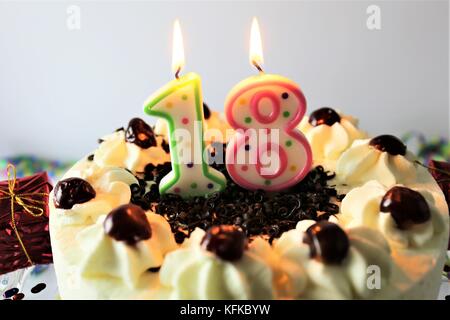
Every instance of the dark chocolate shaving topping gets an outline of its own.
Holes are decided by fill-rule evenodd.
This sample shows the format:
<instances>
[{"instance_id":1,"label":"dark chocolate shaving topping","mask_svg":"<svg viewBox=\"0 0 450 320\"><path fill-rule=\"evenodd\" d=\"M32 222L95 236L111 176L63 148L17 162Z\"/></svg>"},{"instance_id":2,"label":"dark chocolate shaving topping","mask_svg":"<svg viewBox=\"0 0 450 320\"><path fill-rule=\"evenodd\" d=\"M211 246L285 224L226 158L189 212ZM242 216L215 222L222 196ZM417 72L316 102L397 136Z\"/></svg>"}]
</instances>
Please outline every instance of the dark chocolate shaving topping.
<instances>
[{"instance_id":1,"label":"dark chocolate shaving topping","mask_svg":"<svg viewBox=\"0 0 450 320\"><path fill-rule=\"evenodd\" d=\"M348 252L350 244L347 234L337 224L326 221L319 221L307 229L304 235L303 242L310 247L310 257L328 264L338 264L344 260Z\"/></svg>"},{"instance_id":2,"label":"dark chocolate shaving topping","mask_svg":"<svg viewBox=\"0 0 450 320\"><path fill-rule=\"evenodd\" d=\"M165 152L165 153L169 154L170 152L170 147L166 140L164 139L161 144L161 146Z\"/></svg>"},{"instance_id":3,"label":"dark chocolate shaving topping","mask_svg":"<svg viewBox=\"0 0 450 320\"><path fill-rule=\"evenodd\" d=\"M318 109L311 113L309 119L309 123L314 127L325 124L326 125L331 126L335 123L340 122L341 118L337 112L333 109L328 107L324 107L319 109Z\"/></svg>"},{"instance_id":4,"label":"dark chocolate shaving topping","mask_svg":"<svg viewBox=\"0 0 450 320\"><path fill-rule=\"evenodd\" d=\"M241 258L247 246L247 238L244 232L238 227L231 225L212 226L206 233L201 242L201 245L204 249L214 253L220 258L227 261L235 261Z\"/></svg>"},{"instance_id":5,"label":"dark chocolate shaving topping","mask_svg":"<svg viewBox=\"0 0 450 320\"><path fill-rule=\"evenodd\" d=\"M160 266L158 267L153 267L148 269L147 271L152 273L156 273L160 271L161 267Z\"/></svg>"},{"instance_id":6,"label":"dark chocolate shaving topping","mask_svg":"<svg viewBox=\"0 0 450 320\"><path fill-rule=\"evenodd\" d=\"M294 228L298 221L306 219L319 220L325 220L339 212L339 206L332 202L334 198L339 201L344 197L337 194L336 190L326 183L335 176L327 172L320 166L315 168L298 184L283 192L275 193L269 193L261 190L253 191L247 190L235 184L229 176L224 164L213 163L212 167L220 171L226 176L228 181L225 191L213 194L207 197L196 197L188 199L182 199L179 195L171 194L160 196L158 188L159 181L171 170L171 166L168 162L163 165L147 165L143 179L138 178L139 183L131 186L132 197L131 202L140 206L146 210L150 208L167 219L177 242L182 243L196 227L206 230L213 226L220 225L235 225L241 227L247 236L263 235L271 241L279 236L284 232ZM156 182L150 186L146 188L146 181Z\"/></svg>"},{"instance_id":7,"label":"dark chocolate shaving topping","mask_svg":"<svg viewBox=\"0 0 450 320\"><path fill-rule=\"evenodd\" d=\"M370 140L369 145L375 148L380 151L384 152L388 152L389 154L394 156L397 155L406 155L407 146L399 139L396 137L392 135L381 135L376 137L375 137Z\"/></svg>"},{"instance_id":8,"label":"dark chocolate shaving topping","mask_svg":"<svg viewBox=\"0 0 450 320\"><path fill-rule=\"evenodd\" d=\"M92 199L96 196L96 193L92 186L86 181L80 178L68 178L58 182L55 187L54 192L54 204L56 208L71 209L75 204L79 204L84 203Z\"/></svg>"},{"instance_id":9,"label":"dark chocolate shaving topping","mask_svg":"<svg viewBox=\"0 0 450 320\"><path fill-rule=\"evenodd\" d=\"M146 122L139 118L132 118L129 123L127 129L125 133L125 142L133 143L142 148L145 149L156 146L157 145L154 133L152 129Z\"/></svg>"},{"instance_id":10,"label":"dark chocolate shaving topping","mask_svg":"<svg viewBox=\"0 0 450 320\"><path fill-rule=\"evenodd\" d=\"M138 241L149 239L151 236L151 228L144 210L139 206L132 204L127 204L118 207L110 212L105 219L103 225L105 233L118 241L124 241L129 245L135 245Z\"/></svg>"},{"instance_id":11,"label":"dark chocolate shaving topping","mask_svg":"<svg viewBox=\"0 0 450 320\"><path fill-rule=\"evenodd\" d=\"M211 116L211 112L207 104L205 103L203 103L203 109L204 119L206 119L206 120L210 118Z\"/></svg>"},{"instance_id":12,"label":"dark chocolate shaving topping","mask_svg":"<svg viewBox=\"0 0 450 320\"><path fill-rule=\"evenodd\" d=\"M399 229L407 229L416 224L424 223L429 220L431 216L429 207L424 197L419 192L405 187L396 186L387 191L387 192L382 199L380 206L380 212L390 213Z\"/></svg>"},{"instance_id":13,"label":"dark chocolate shaving topping","mask_svg":"<svg viewBox=\"0 0 450 320\"><path fill-rule=\"evenodd\" d=\"M153 181L157 184L159 184L160 180L171 171L171 164L170 162L166 162L163 164L154 165L152 164L147 164L144 170L144 180L147 181Z\"/></svg>"}]
</instances>

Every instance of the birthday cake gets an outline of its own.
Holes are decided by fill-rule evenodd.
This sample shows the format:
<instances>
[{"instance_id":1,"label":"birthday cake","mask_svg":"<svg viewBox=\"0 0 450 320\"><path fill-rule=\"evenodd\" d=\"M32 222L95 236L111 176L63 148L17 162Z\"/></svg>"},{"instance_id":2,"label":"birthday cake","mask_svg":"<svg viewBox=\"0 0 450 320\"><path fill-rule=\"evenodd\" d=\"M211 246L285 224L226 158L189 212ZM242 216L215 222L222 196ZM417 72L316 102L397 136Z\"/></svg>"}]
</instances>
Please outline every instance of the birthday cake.
<instances>
[{"instance_id":1,"label":"birthday cake","mask_svg":"<svg viewBox=\"0 0 450 320\"><path fill-rule=\"evenodd\" d=\"M388 134L370 138L359 128L355 119L330 108L321 108L304 117L298 127L310 143L314 161L309 172L297 183L281 191L250 190L239 185L229 176L225 163L211 163L211 167L226 178L226 187L203 196L184 197L176 192L160 194L160 183L172 169L167 125L160 120L153 128L139 118L132 119L127 126L101 138L97 149L74 165L57 184L51 196L50 229L54 260L60 294L64 299L436 299L445 257L449 232L448 208L443 193L426 169L416 163L414 156L399 139ZM223 116L204 105L205 127L224 131L229 128ZM225 141L205 140L209 157L228 152Z\"/></svg>"}]
</instances>

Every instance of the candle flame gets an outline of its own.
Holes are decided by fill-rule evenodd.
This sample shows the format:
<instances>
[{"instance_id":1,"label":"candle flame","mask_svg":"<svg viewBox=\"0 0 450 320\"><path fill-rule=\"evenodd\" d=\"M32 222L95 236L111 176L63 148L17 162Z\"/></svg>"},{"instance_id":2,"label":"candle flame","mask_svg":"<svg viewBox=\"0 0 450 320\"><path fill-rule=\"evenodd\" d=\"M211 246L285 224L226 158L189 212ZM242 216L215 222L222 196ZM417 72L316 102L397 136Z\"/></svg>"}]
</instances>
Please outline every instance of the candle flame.
<instances>
[{"instance_id":1,"label":"candle flame","mask_svg":"<svg viewBox=\"0 0 450 320\"><path fill-rule=\"evenodd\" d=\"M259 25L256 17L254 17L252 21L251 31L250 38L250 48L249 55L250 63L255 66L258 70L262 72L262 70L261 66L263 63L263 56L262 43Z\"/></svg>"},{"instance_id":2,"label":"candle flame","mask_svg":"<svg viewBox=\"0 0 450 320\"><path fill-rule=\"evenodd\" d=\"M173 33L173 37L172 60L172 70L177 78L179 73L184 66L185 64L184 52L183 39L179 20L178 19L174 21Z\"/></svg>"}]
</instances>

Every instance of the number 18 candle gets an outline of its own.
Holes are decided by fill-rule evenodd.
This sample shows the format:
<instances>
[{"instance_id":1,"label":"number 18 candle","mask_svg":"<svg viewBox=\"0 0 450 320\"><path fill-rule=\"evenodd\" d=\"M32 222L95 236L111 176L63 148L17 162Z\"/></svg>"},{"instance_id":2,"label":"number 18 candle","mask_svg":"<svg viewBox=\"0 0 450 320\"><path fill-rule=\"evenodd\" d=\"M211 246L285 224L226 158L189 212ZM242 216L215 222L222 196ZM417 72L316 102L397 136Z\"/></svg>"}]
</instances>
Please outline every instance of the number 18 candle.
<instances>
[{"instance_id":1,"label":"number 18 candle","mask_svg":"<svg viewBox=\"0 0 450 320\"><path fill-rule=\"evenodd\" d=\"M226 166L231 178L238 184L247 189L261 189L269 191L276 191L284 189L297 183L309 172L312 164L312 154L310 146L301 132L296 127L306 112L306 100L300 88L292 81L279 75L265 74L261 67L263 61L261 40L257 20L254 18L252 25L250 48L250 62L260 71L259 75L248 78L237 84L230 92L225 103L225 111L228 122L237 132L227 145ZM255 129L259 134L253 135L249 134L249 129ZM276 139L272 139L276 130ZM252 152L255 156L249 156Z\"/></svg>"},{"instance_id":2,"label":"number 18 candle","mask_svg":"<svg viewBox=\"0 0 450 320\"><path fill-rule=\"evenodd\" d=\"M207 165L203 157L205 148L203 137L203 105L201 83L200 77L194 73L189 73L183 76L178 76L184 64L184 56L181 31L177 20L174 26L173 51L172 68L176 75L176 79L168 83L149 98L144 106L144 111L148 114L165 119L168 125L170 150L172 166L172 171L161 180L159 188L161 194L170 193L178 194L184 197L201 196L223 190L226 185L226 179L223 174Z\"/></svg>"}]
</instances>

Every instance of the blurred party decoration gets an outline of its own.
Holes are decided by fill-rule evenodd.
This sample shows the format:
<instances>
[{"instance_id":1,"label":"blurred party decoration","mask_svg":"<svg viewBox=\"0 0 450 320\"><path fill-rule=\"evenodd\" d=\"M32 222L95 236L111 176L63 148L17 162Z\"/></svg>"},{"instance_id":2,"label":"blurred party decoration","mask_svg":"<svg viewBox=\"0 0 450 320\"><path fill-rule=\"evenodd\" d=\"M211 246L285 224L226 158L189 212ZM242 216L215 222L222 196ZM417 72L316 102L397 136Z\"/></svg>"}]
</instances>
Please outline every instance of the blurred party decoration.
<instances>
[{"instance_id":1,"label":"blurred party decoration","mask_svg":"<svg viewBox=\"0 0 450 320\"><path fill-rule=\"evenodd\" d=\"M29 177L17 178L16 173L16 169L13 164L8 164L6 169L7 173L7 181L0 182L0 275L37 264L46 264L52 262L52 256L48 226L48 196L52 188L46 172L39 173Z\"/></svg>"},{"instance_id":2,"label":"blurred party decoration","mask_svg":"<svg viewBox=\"0 0 450 320\"><path fill-rule=\"evenodd\" d=\"M26 268L21 269L1 275L0 276L0 299L9 299L20 292L19 288L23 285L24 276L27 270Z\"/></svg>"},{"instance_id":3,"label":"blurred party decoration","mask_svg":"<svg viewBox=\"0 0 450 320\"><path fill-rule=\"evenodd\" d=\"M404 135L402 139L417 154L418 158L417 163L427 168L439 185L445 196L447 203L450 208L450 142L448 138L440 137L434 137L428 140L421 132L413 131ZM448 249L450 250L450 241L449 239Z\"/></svg>"},{"instance_id":4,"label":"blurred party decoration","mask_svg":"<svg viewBox=\"0 0 450 320\"><path fill-rule=\"evenodd\" d=\"M429 164L429 170L443 191L447 202L450 207L450 163L432 160L431 160Z\"/></svg>"},{"instance_id":5,"label":"blurred party decoration","mask_svg":"<svg viewBox=\"0 0 450 320\"><path fill-rule=\"evenodd\" d=\"M0 180L3 180L7 178L7 166L9 163L14 165L16 169L16 173L18 178L29 176L34 174L40 172L46 171L50 179L55 182L73 165L73 162L68 161L66 162L55 160L51 160L43 159L38 157L26 155L18 155L20 156L9 157L0 159Z\"/></svg>"},{"instance_id":6,"label":"blurred party decoration","mask_svg":"<svg viewBox=\"0 0 450 320\"><path fill-rule=\"evenodd\" d=\"M430 160L428 168L430 172L433 176L439 185L443 192L446 200L450 209L450 163L432 160ZM449 238L448 248L450 251L450 240Z\"/></svg>"},{"instance_id":7,"label":"blurred party decoration","mask_svg":"<svg viewBox=\"0 0 450 320\"><path fill-rule=\"evenodd\" d=\"M47 271L50 267L49 265L35 265L31 270L30 275L34 277L42 274Z\"/></svg>"},{"instance_id":8,"label":"blurred party decoration","mask_svg":"<svg viewBox=\"0 0 450 320\"><path fill-rule=\"evenodd\" d=\"M450 142L448 138L440 137L435 137L428 139L420 132L413 131L404 135L402 139L410 148L412 144L415 150L414 150L417 155L425 164L429 164L431 160L446 162L450 162Z\"/></svg>"}]
</instances>

